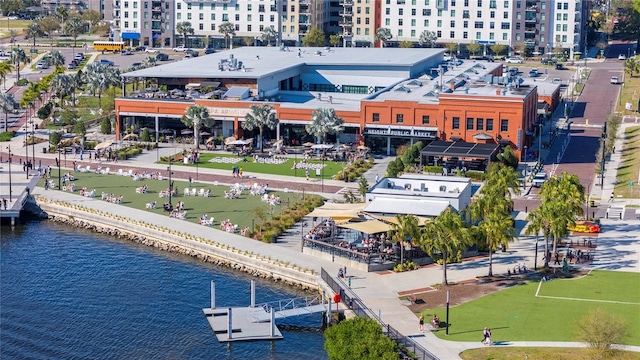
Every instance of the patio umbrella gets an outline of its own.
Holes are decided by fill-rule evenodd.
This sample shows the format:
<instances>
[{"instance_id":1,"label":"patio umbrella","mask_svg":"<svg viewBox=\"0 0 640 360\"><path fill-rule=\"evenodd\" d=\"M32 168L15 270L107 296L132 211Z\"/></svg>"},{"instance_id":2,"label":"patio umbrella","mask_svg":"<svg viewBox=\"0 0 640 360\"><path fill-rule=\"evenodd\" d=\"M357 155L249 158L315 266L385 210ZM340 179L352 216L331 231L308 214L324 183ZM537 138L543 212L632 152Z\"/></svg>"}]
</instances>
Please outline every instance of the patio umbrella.
<instances>
[{"instance_id":1,"label":"patio umbrella","mask_svg":"<svg viewBox=\"0 0 640 360\"><path fill-rule=\"evenodd\" d=\"M173 132L173 130L169 129L163 129L158 131L160 132L158 133L165 134L172 134Z\"/></svg>"},{"instance_id":2,"label":"patio umbrella","mask_svg":"<svg viewBox=\"0 0 640 360\"><path fill-rule=\"evenodd\" d=\"M235 137L232 136L230 137L225 138L224 143L225 145L229 145L232 142L236 140Z\"/></svg>"},{"instance_id":3,"label":"patio umbrella","mask_svg":"<svg viewBox=\"0 0 640 360\"><path fill-rule=\"evenodd\" d=\"M202 136L207 136L211 135L211 133L204 131L199 134Z\"/></svg>"},{"instance_id":4,"label":"patio umbrella","mask_svg":"<svg viewBox=\"0 0 640 360\"><path fill-rule=\"evenodd\" d=\"M216 139L213 137L208 138L205 142L206 143L211 143Z\"/></svg>"},{"instance_id":5,"label":"patio umbrella","mask_svg":"<svg viewBox=\"0 0 640 360\"><path fill-rule=\"evenodd\" d=\"M308 147L310 147L314 145L314 144L310 142L307 142L303 144L303 146Z\"/></svg>"},{"instance_id":6,"label":"patio umbrella","mask_svg":"<svg viewBox=\"0 0 640 360\"><path fill-rule=\"evenodd\" d=\"M193 134L193 131L188 129L184 129L186 130L182 130L181 133L183 135L188 135Z\"/></svg>"},{"instance_id":7,"label":"patio umbrella","mask_svg":"<svg viewBox=\"0 0 640 360\"><path fill-rule=\"evenodd\" d=\"M333 145L325 144L316 144L310 147L315 150L317 149L321 149L324 150L333 148Z\"/></svg>"},{"instance_id":8,"label":"patio umbrella","mask_svg":"<svg viewBox=\"0 0 640 360\"><path fill-rule=\"evenodd\" d=\"M356 148L359 150L369 150L369 148L367 146L361 145Z\"/></svg>"},{"instance_id":9,"label":"patio umbrella","mask_svg":"<svg viewBox=\"0 0 640 360\"><path fill-rule=\"evenodd\" d=\"M94 150L99 150L105 148L107 148L113 145L113 141L106 141L101 143L100 143L95 146Z\"/></svg>"},{"instance_id":10,"label":"patio umbrella","mask_svg":"<svg viewBox=\"0 0 640 360\"><path fill-rule=\"evenodd\" d=\"M137 136L139 135L135 134L132 133L127 135L122 138L123 140L136 139L139 137Z\"/></svg>"},{"instance_id":11,"label":"patio umbrella","mask_svg":"<svg viewBox=\"0 0 640 360\"><path fill-rule=\"evenodd\" d=\"M278 141L274 142L272 146L274 147L278 147L279 146L283 143L283 139L279 139L281 140L276 140Z\"/></svg>"}]
</instances>

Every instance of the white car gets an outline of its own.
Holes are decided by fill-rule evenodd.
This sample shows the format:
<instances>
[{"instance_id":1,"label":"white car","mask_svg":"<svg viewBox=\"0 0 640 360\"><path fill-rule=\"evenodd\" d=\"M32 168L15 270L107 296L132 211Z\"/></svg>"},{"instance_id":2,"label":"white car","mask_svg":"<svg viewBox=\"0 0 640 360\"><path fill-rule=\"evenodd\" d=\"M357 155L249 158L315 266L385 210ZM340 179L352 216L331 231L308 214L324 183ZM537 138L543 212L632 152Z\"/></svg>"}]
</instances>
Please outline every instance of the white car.
<instances>
[{"instance_id":1,"label":"white car","mask_svg":"<svg viewBox=\"0 0 640 360\"><path fill-rule=\"evenodd\" d=\"M173 49L174 52L184 52L188 49L182 45L181 46L175 47Z\"/></svg>"},{"instance_id":2,"label":"white car","mask_svg":"<svg viewBox=\"0 0 640 360\"><path fill-rule=\"evenodd\" d=\"M146 49L145 47L145 52L150 53L157 53L160 51L157 49L151 48L147 47Z\"/></svg>"},{"instance_id":3,"label":"white car","mask_svg":"<svg viewBox=\"0 0 640 360\"><path fill-rule=\"evenodd\" d=\"M617 76L613 76L612 78L611 76L610 83L613 84L618 84L619 82L619 80Z\"/></svg>"},{"instance_id":4,"label":"white car","mask_svg":"<svg viewBox=\"0 0 640 360\"><path fill-rule=\"evenodd\" d=\"M547 174L544 172L540 172L536 174L532 182L532 185L535 187L540 187L546 182L547 178Z\"/></svg>"},{"instance_id":5,"label":"white car","mask_svg":"<svg viewBox=\"0 0 640 360\"><path fill-rule=\"evenodd\" d=\"M618 60L626 60L626 56L625 54L622 54L618 55Z\"/></svg>"},{"instance_id":6,"label":"white car","mask_svg":"<svg viewBox=\"0 0 640 360\"><path fill-rule=\"evenodd\" d=\"M522 64L523 62L524 61L520 58L518 57L509 57L505 58L505 60L506 63L511 63Z\"/></svg>"}]
</instances>

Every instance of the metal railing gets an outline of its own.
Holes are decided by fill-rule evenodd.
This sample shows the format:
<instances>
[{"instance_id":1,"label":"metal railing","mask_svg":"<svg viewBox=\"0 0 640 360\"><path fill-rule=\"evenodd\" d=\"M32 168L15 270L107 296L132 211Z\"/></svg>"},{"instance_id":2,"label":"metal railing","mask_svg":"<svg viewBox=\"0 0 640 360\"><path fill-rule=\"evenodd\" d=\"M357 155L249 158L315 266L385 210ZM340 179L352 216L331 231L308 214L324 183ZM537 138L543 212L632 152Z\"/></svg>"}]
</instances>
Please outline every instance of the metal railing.
<instances>
[{"instance_id":1,"label":"metal railing","mask_svg":"<svg viewBox=\"0 0 640 360\"><path fill-rule=\"evenodd\" d=\"M355 314L376 320L382 327L383 333L403 347L408 351L415 355L415 358L419 360L439 360L436 356L430 352L411 338L404 335L390 325L384 323L378 315L370 309L366 307L360 298L349 288L345 285L343 281L334 279L324 268L321 268L321 279L335 292L340 295L341 301L347 305Z\"/></svg>"},{"instance_id":2,"label":"metal railing","mask_svg":"<svg viewBox=\"0 0 640 360\"><path fill-rule=\"evenodd\" d=\"M342 247L321 241L307 239L303 239L303 246L339 257L366 264L380 264L389 261L397 262L398 259L396 255L376 252L367 253Z\"/></svg>"}]
</instances>

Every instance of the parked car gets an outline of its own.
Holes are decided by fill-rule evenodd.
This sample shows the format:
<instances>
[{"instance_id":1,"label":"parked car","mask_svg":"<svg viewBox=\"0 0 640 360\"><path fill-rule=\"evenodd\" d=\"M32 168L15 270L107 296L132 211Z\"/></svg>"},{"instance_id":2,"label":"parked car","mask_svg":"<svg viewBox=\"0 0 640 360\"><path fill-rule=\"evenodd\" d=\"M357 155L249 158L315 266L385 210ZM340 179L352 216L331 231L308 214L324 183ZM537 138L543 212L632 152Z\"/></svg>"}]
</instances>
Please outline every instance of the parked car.
<instances>
[{"instance_id":1,"label":"parked car","mask_svg":"<svg viewBox=\"0 0 640 360\"><path fill-rule=\"evenodd\" d=\"M199 56L199 55L198 51L192 50L193 49L189 49L185 51L186 54L185 58L191 58Z\"/></svg>"},{"instance_id":2,"label":"parked car","mask_svg":"<svg viewBox=\"0 0 640 360\"><path fill-rule=\"evenodd\" d=\"M45 61L41 61L36 64L36 69L47 69L48 67L47 63Z\"/></svg>"},{"instance_id":3,"label":"parked car","mask_svg":"<svg viewBox=\"0 0 640 360\"><path fill-rule=\"evenodd\" d=\"M132 52L129 50L122 50L121 53L121 55L132 55Z\"/></svg>"},{"instance_id":4,"label":"parked car","mask_svg":"<svg viewBox=\"0 0 640 360\"><path fill-rule=\"evenodd\" d=\"M555 69L558 70L565 70L566 68L563 64L559 63L558 62L555 66Z\"/></svg>"},{"instance_id":5,"label":"parked car","mask_svg":"<svg viewBox=\"0 0 640 360\"><path fill-rule=\"evenodd\" d=\"M77 60L81 61L84 60L84 55L81 53L79 53L75 55L74 59Z\"/></svg>"},{"instance_id":6,"label":"parked car","mask_svg":"<svg viewBox=\"0 0 640 360\"><path fill-rule=\"evenodd\" d=\"M77 65L76 64L72 62L73 63L68 64L67 68L71 70L78 68L77 67Z\"/></svg>"},{"instance_id":7,"label":"parked car","mask_svg":"<svg viewBox=\"0 0 640 360\"><path fill-rule=\"evenodd\" d=\"M547 175L546 172L538 172L534 177L532 184L535 187L540 187L545 183L547 179Z\"/></svg>"},{"instance_id":8,"label":"parked car","mask_svg":"<svg viewBox=\"0 0 640 360\"><path fill-rule=\"evenodd\" d=\"M613 76L612 78L611 76L610 83L613 84L618 84L619 82L619 78L617 76Z\"/></svg>"},{"instance_id":9,"label":"parked car","mask_svg":"<svg viewBox=\"0 0 640 360\"><path fill-rule=\"evenodd\" d=\"M626 55L624 54L619 54L618 56L618 60L626 60Z\"/></svg>"},{"instance_id":10,"label":"parked car","mask_svg":"<svg viewBox=\"0 0 640 360\"><path fill-rule=\"evenodd\" d=\"M206 48L204 51L205 54L211 54L216 52L214 48Z\"/></svg>"},{"instance_id":11,"label":"parked car","mask_svg":"<svg viewBox=\"0 0 640 360\"><path fill-rule=\"evenodd\" d=\"M140 62L135 62L130 66L134 67L138 67L142 66L142 63Z\"/></svg>"},{"instance_id":12,"label":"parked car","mask_svg":"<svg viewBox=\"0 0 640 360\"><path fill-rule=\"evenodd\" d=\"M169 56L167 54L159 53L156 56L156 60L161 61L167 61L169 60Z\"/></svg>"},{"instance_id":13,"label":"parked car","mask_svg":"<svg viewBox=\"0 0 640 360\"><path fill-rule=\"evenodd\" d=\"M158 53L159 51L158 49L150 48L146 47L144 51L148 53Z\"/></svg>"},{"instance_id":14,"label":"parked car","mask_svg":"<svg viewBox=\"0 0 640 360\"><path fill-rule=\"evenodd\" d=\"M508 63L513 63L522 64L523 62L523 60L521 58L517 57L507 57L506 59L505 57L505 62Z\"/></svg>"},{"instance_id":15,"label":"parked car","mask_svg":"<svg viewBox=\"0 0 640 360\"><path fill-rule=\"evenodd\" d=\"M114 66L114 62L106 59L99 59L98 63L101 64L108 66Z\"/></svg>"},{"instance_id":16,"label":"parked car","mask_svg":"<svg viewBox=\"0 0 640 360\"><path fill-rule=\"evenodd\" d=\"M556 84L560 84L562 83L562 79L560 78L553 78L552 83Z\"/></svg>"},{"instance_id":17,"label":"parked car","mask_svg":"<svg viewBox=\"0 0 640 360\"><path fill-rule=\"evenodd\" d=\"M136 52L142 51L146 51L147 48L144 46L138 46L134 48L134 51L138 51Z\"/></svg>"},{"instance_id":18,"label":"parked car","mask_svg":"<svg viewBox=\"0 0 640 360\"><path fill-rule=\"evenodd\" d=\"M532 68L529 72L529 77L538 77L539 75L538 69L536 68Z\"/></svg>"},{"instance_id":19,"label":"parked car","mask_svg":"<svg viewBox=\"0 0 640 360\"><path fill-rule=\"evenodd\" d=\"M184 52L188 49L185 46L181 45L180 46L174 47L173 50L175 52Z\"/></svg>"},{"instance_id":20,"label":"parked car","mask_svg":"<svg viewBox=\"0 0 640 360\"><path fill-rule=\"evenodd\" d=\"M540 60L543 65L554 65L558 62L554 59L546 58L544 58Z\"/></svg>"}]
</instances>

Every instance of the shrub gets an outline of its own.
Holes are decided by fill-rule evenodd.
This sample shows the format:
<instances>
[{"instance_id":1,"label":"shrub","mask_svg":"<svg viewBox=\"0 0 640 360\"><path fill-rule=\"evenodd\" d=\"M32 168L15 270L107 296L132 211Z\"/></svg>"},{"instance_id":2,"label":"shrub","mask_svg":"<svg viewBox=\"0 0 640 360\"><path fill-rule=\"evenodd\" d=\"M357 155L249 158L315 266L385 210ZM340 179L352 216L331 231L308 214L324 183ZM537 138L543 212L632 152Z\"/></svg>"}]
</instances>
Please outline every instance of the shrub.
<instances>
[{"instance_id":1,"label":"shrub","mask_svg":"<svg viewBox=\"0 0 640 360\"><path fill-rule=\"evenodd\" d=\"M394 272L403 272L407 271L416 270L419 268L418 264L412 261L406 261L408 262L401 263L395 266L393 269Z\"/></svg>"},{"instance_id":2,"label":"shrub","mask_svg":"<svg viewBox=\"0 0 640 360\"><path fill-rule=\"evenodd\" d=\"M594 351L594 358L602 358L615 357L616 349L612 348L612 344L622 343L624 338L629 337L628 324L622 319L618 319L609 313L597 308L592 310L584 317L577 322L577 339L587 343Z\"/></svg>"},{"instance_id":3,"label":"shrub","mask_svg":"<svg viewBox=\"0 0 640 360\"><path fill-rule=\"evenodd\" d=\"M112 130L110 118L106 117L101 121L101 133L104 134L111 134Z\"/></svg>"},{"instance_id":4,"label":"shrub","mask_svg":"<svg viewBox=\"0 0 640 360\"><path fill-rule=\"evenodd\" d=\"M141 134L141 140L145 142L147 142L151 141L151 137L148 128L144 128Z\"/></svg>"},{"instance_id":5,"label":"shrub","mask_svg":"<svg viewBox=\"0 0 640 360\"><path fill-rule=\"evenodd\" d=\"M1 133L0 134L0 142L9 141L15 136L15 132L13 131L6 131Z\"/></svg>"},{"instance_id":6,"label":"shrub","mask_svg":"<svg viewBox=\"0 0 640 360\"><path fill-rule=\"evenodd\" d=\"M423 172L428 173L432 173L441 174L443 171L443 167L441 166L423 166Z\"/></svg>"},{"instance_id":7,"label":"shrub","mask_svg":"<svg viewBox=\"0 0 640 360\"><path fill-rule=\"evenodd\" d=\"M61 139L61 135L60 132L52 132L50 135L49 140L50 144L54 146L56 146L60 143Z\"/></svg>"}]
</instances>

